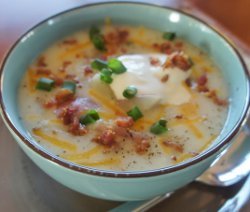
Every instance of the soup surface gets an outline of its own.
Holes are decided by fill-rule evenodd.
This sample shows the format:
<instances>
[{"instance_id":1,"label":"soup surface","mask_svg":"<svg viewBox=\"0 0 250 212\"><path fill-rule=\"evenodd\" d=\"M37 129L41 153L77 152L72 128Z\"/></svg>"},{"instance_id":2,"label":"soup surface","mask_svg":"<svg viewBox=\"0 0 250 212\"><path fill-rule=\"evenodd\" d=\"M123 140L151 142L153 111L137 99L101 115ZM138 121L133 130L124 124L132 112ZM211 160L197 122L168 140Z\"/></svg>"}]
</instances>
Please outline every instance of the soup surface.
<instances>
[{"instance_id":1,"label":"soup surface","mask_svg":"<svg viewBox=\"0 0 250 212\"><path fill-rule=\"evenodd\" d=\"M221 131L227 115L228 103L228 96L226 84L221 73L213 62L203 51L183 40L172 32L161 32L142 27L122 26L115 26L108 22L99 28L94 27L84 31L77 32L53 44L38 57L29 67L20 85L19 94L20 113L25 125L36 141L48 151L64 159L81 165L111 170L127 171L140 170L149 170L174 165L197 155L209 147Z\"/></svg>"}]
</instances>

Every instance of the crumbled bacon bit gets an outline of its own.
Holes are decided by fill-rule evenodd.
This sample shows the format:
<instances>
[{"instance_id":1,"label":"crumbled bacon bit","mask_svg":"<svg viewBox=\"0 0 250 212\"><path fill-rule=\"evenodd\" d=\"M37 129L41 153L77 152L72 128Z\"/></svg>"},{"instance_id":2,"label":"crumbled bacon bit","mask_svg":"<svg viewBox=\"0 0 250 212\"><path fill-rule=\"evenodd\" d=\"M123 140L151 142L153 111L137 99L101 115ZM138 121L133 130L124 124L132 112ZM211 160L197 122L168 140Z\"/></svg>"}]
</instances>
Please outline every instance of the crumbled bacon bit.
<instances>
[{"instance_id":1,"label":"crumbled bacon bit","mask_svg":"<svg viewBox=\"0 0 250 212\"><path fill-rule=\"evenodd\" d=\"M167 58L167 59L162 66L164 69L169 68L173 66L172 62L170 58Z\"/></svg>"},{"instance_id":2,"label":"crumbled bacon bit","mask_svg":"<svg viewBox=\"0 0 250 212\"><path fill-rule=\"evenodd\" d=\"M183 115L176 115L175 118L178 119L182 119L183 117Z\"/></svg>"},{"instance_id":3,"label":"crumbled bacon bit","mask_svg":"<svg viewBox=\"0 0 250 212\"><path fill-rule=\"evenodd\" d=\"M93 141L100 144L105 146L110 147L116 144L116 139L115 141L116 134L112 129L108 128L109 129L106 129L101 133L102 134L92 139L92 141Z\"/></svg>"},{"instance_id":4,"label":"crumbled bacon bit","mask_svg":"<svg viewBox=\"0 0 250 212\"><path fill-rule=\"evenodd\" d=\"M171 141L165 141L162 143L168 147L172 148L173 149L177 152L178 152L182 153L183 151L183 146L180 144L175 143Z\"/></svg>"},{"instance_id":5,"label":"crumbled bacon bit","mask_svg":"<svg viewBox=\"0 0 250 212\"><path fill-rule=\"evenodd\" d=\"M68 45L73 45L77 43L77 40L75 39L67 39L65 40L61 43Z\"/></svg>"},{"instance_id":6,"label":"crumbled bacon bit","mask_svg":"<svg viewBox=\"0 0 250 212\"><path fill-rule=\"evenodd\" d=\"M185 81L185 83L188 87L192 87L192 83L193 85L191 78L187 78Z\"/></svg>"},{"instance_id":7,"label":"crumbled bacon bit","mask_svg":"<svg viewBox=\"0 0 250 212\"><path fill-rule=\"evenodd\" d=\"M173 65L178 67L179 68L184 71L186 71L192 66L188 60L188 59L183 56L179 54L175 54L172 58L172 63Z\"/></svg>"},{"instance_id":8,"label":"crumbled bacon bit","mask_svg":"<svg viewBox=\"0 0 250 212\"><path fill-rule=\"evenodd\" d=\"M76 75L74 74L66 74L65 77L65 79L74 81L78 81L76 79Z\"/></svg>"},{"instance_id":9,"label":"crumbled bacon bit","mask_svg":"<svg viewBox=\"0 0 250 212\"><path fill-rule=\"evenodd\" d=\"M50 75L51 74L51 70L49 69L40 68L36 69L36 74L41 75Z\"/></svg>"},{"instance_id":10,"label":"crumbled bacon bit","mask_svg":"<svg viewBox=\"0 0 250 212\"><path fill-rule=\"evenodd\" d=\"M119 45L123 44L128 41L127 40L129 35L129 31L124 29L115 29L114 31L110 32L105 35L104 34L104 38L108 53L111 54L115 53L117 50Z\"/></svg>"},{"instance_id":11,"label":"crumbled bacon bit","mask_svg":"<svg viewBox=\"0 0 250 212\"><path fill-rule=\"evenodd\" d=\"M66 107L62 109L61 109L58 115L58 116L61 120L62 118L63 124L68 125L74 122L76 114L77 114L78 110L76 107Z\"/></svg>"},{"instance_id":12,"label":"crumbled bacon bit","mask_svg":"<svg viewBox=\"0 0 250 212\"><path fill-rule=\"evenodd\" d=\"M73 121L69 126L68 131L74 135L81 136L79 135L84 135L88 132L86 128L87 127L79 123L79 121L77 117L75 117L74 116Z\"/></svg>"},{"instance_id":13,"label":"crumbled bacon bit","mask_svg":"<svg viewBox=\"0 0 250 212\"><path fill-rule=\"evenodd\" d=\"M62 85L64 80L61 78L54 75L51 75L50 78L55 81L55 85L57 86L61 86Z\"/></svg>"},{"instance_id":14,"label":"crumbled bacon bit","mask_svg":"<svg viewBox=\"0 0 250 212\"><path fill-rule=\"evenodd\" d=\"M204 74L200 76L196 81L198 86L197 87L198 91L201 92L209 92L209 89L206 84L207 84L208 79L207 78L206 74Z\"/></svg>"},{"instance_id":15,"label":"crumbled bacon bit","mask_svg":"<svg viewBox=\"0 0 250 212\"><path fill-rule=\"evenodd\" d=\"M73 63L70 61L64 61L62 66L65 68L71 64Z\"/></svg>"},{"instance_id":16,"label":"crumbled bacon bit","mask_svg":"<svg viewBox=\"0 0 250 212\"><path fill-rule=\"evenodd\" d=\"M175 156L171 156L171 158L173 161L177 161L177 157Z\"/></svg>"},{"instance_id":17,"label":"crumbled bacon bit","mask_svg":"<svg viewBox=\"0 0 250 212\"><path fill-rule=\"evenodd\" d=\"M179 41L175 43L175 47L178 47L176 48L181 49L183 46L183 42Z\"/></svg>"},{"instance_id":18,"label":"crumbled bacon bit","mask_svg":"<svg viewBox=\"0 0 250 212\"><path fill-rule=\"evenodd\" d=\"M159 46L161 46L157 43L153 43L152 46L153 48L158 49L159 49Z\"/></svg>"},{"instance_id":19,"label":"crumbled bacon bit","mask_svg":"<svg viewBox=\"0 0 250 212\"><path fill-rule=\"evenodd\" d=\"M78 52L75 56L77 58L81 58L81 56Z\"/></svg>"},{"instance_id":20,"label":"crumbled bacon bit","mask_svg":"<svg viewBox=\"0 0 250 212\"><path fill-rule=\"evenodd\" d=\"M132 118L133 117L120 117L116 119L116 123L118 127L128 128L132 126L133 126L134 122Z\"/></svg>"},{"instance_id":21,"label":"crumbled bacon bit","mask_svg":"<svg viewBox=\"0 0 250 212\"><path fill-rule=\"evenodd\" d=\"M43 107L46 108L51 108L55 106L56 104L56 103L55 99L52 99L48 101L44 103L43 102Z\"/></svg>"},{"instance_id":22,"label":"crumbled bacon bit","mask_svg":"<svg viewBox=\"0 0 250 212\"><path fill-rule=\"evenodd\" d=\"M136 144L135 149L136 147L136 152L139 154L143 154L148 151L148 150L150 146L150 144L148 140L146 139L138 139L140 140L136 140Z\"/></svg>"},{"instance_id":23,"label":"crumbled bacon bit","mask_svg":"<svg viewBox=\"0 0 250 212\"><path fill-rule=\"evenodd\" d=\"M169 54L173 53L174 49L173 50L172 46L170 42L165 42L161 44L160 44L159 48L160 52L164 53L169 55Z\"/></svg>"},{"instance_id":24,"label":"crumbled bacon bit","mask_svg":"<svg viewBox=\"0 0 250 212\"><path fill-rule=\"evenodd\" d=\"M161 79L161 83L162 82L164 83L168 81L169 77L169 75L168 74L164 75Z\"/></svg>"},{"instance_id":25,"label":"crumbled bacon bit","mask_svg":"<svg viewBox=\"0 0 250 212\"><path fill-rule=\"evenodd\" d=\"M93 74L94 73L91 67L87 66L84 68L84 76L88 76Z\"/></svg>"},{"instance_id":26,"label":"crumbled bacon bit","mask_svg":"<svg viewBox=\"0 0 250 212\"><path fill-rule=\"evenodd\" d=\"M47 65L45 61L45 57L43 56L42 56L38 58L37 62L37 66L40 67L46 67Z\"/></svg>"},{"instance_id":27,"label":"crumbled bacon bit","mask_svg":"<svg viewBox=\"0 0 250 212\"><path fill-rule=\"evenodd\" d=\"M122 127L116 126L114 127L113 128L113 129L117 136L120 137L126 138L131 137L131 138L133 137L133 133L129 130L129 128Z\"/></svg>"},{"instance_id":28,"label":"crumbled bacon bit","mask_svg":"<svg viewBox=\"0 0 250 212\"><path fill-rule=\"evenodd\" d=\"M198 87L199 86L204 86L207 82L208 80L206 74L204 74L200 76L197 80Z\"/></svg>"},{"instance_id":29,"label":"crumbled bacon bit","mask_svg":"<svg viewBox=\"0 0 250 212\"><path fill-rule=\"evenodd\" d=\"M199 93L200 92L205 92L203 93L209 92L209 88L205 85L203 86L198 86L197 88Z\"/></svg>"},{"instance_id":30,"label":"crumbled bacon bit","mask_svg":"<svg viewBox=\"0 0 250 212\"><path fill-rule=\"evenodd\" d=\"M61 72L65 72L67 67L71 64L73 63L70 61L64 61L62 65L63 66L59 68L60 73Z\"/></svg>"},{"instance_id":31,"label":"crumbled bacon bit","mask_svg":"<svg viewBox=\"0 0 250 212\"><path fill-rule=\"evenodd\" d=\"M116 126L108 127L103 124L101 124L96 128L97 132L102 132L100 135L100 133L92 140L102 145L111 146L116 145L116 146L120 143L116 143L121 139L125 141L125 139L132 140L134 145L135 151L139 154L143 154L147 152L150 145L149 141L150 141L149 137L146 137L146 136L125 127Z\"/></svg>"},{"instance_id":32,"label":"crumbled bacon bit","mask_svg":"<svg viewBox=\"0 0 250 212\"><path fill-rule=\"evenodd\" d=\"M189 152L194 158L196 156L200 154L196 152Z\"/></svg>"},{"instance_id":33,"label":"crumbled bacon bit","mask_svg":"<svg viewBox=\"0 0 250 212\"><path fill-rule=\"evenodd\" d=\"M160 64L160 63L159 59L154 57L150 57L150 64L153 66L159 66Z\"/></svg>"},{"instance_id":34,"label":"crumbled bacon bit","mask_svg":"<svg viewBox=\"0 0 250 212\"><path fill-rule=\"evenodd\" d=\"M117 29L115 30L111 32L110 32L104 36L104 38L107 44L121 44L127 41L127 40L129 33L127 30L119 29Z\"/></svg>"},{"instance_id":35,"label":"crumbled bacon bit","mask_svg":"<svg viewBox=\"0 0 250 212\"><path fill-rule=\"evenodd\" d=\"M65 102L72 101L74 99L74 95L70 90L61 88L56 94L55 96L55 100L58 107L59 106L65 103Z\"/></svg>"},{"instance_id":36,"label":"crumbled bacon bit","mask_svg":"<svg viewBox=\"0 0 250 212\"><path fill-rule=\"evenodd\" d=\"M208 97L212 99L214 103L220 106L227 106L228 104L228 100L220 99L217 95L216 91L214 90L213 90L209 92Z\"/></svg>"}]
</instances>

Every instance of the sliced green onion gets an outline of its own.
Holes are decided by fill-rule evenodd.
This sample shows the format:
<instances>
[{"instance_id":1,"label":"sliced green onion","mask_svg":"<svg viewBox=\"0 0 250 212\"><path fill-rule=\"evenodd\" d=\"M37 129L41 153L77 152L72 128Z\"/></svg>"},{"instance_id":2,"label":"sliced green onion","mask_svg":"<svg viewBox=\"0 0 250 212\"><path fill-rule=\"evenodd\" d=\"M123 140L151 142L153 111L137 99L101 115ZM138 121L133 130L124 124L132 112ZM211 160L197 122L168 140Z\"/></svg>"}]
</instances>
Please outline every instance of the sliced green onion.
<instances>
[{"instance_id":1,"label":"sliced green onion","mask_svg":"<svg viewBox=\"0 0 250 212\"><path fill-rule=\"evenodd\" d=\"M108 60L108 68L110 68L111 69L113 73L118 74L124 73L127 69L126 68L121 61L117 60L119 59L111 58L113 59Z\"/></svg>"},{"instance_id":2,"label":"sliced green onion","mask_svg":"<svg viewBox=\"0 0 250 212\"><path fill-rule=\"evenodd\" d=\"M64 81L62 86L63 88L68 90L72 92L74 95L76 91L76 83L72 81Z\"/></svg>"},{"instance_id":3,"label":"sliced green onion","mask_svg":"<svg viewBox=\"0 0 250 212\"><path fill-rule=\"evenodd\" d=\"M102 35L95 35L94 37L93 35L92 42L94 44L95 48L99 50L104 51L106 50L104 39Z\"/></svg>"},{"instance_id":4,"label":"sliced green onion","mask_svg":"<svg viewBox=\"0 0 250 212\"><path fill-rule=\"evenodd\" d=\"M79 122L84 125L88 125L96 122L96 120L91 117L92 116L87 114L85 115L80 116Z\"/></svg>"},{"instance_id":5,"label":"sliced green onion","mask_svg":"<svg viewBox=\"0 0 250 212\"><path fill-rule=\"evenodd\" d=\"M98 28L94 26L93 25L90 29L89 34L90 39L92 40L94 36L100 34L100 32L99 28Z\"/></svg>"},{"instance_id":6,"label":"sliced green onion","mask_svg":"<svg viewBox=\"0 0 250 212\"><path fill-rule=\"evenodd\" d=\"M36 89L47 91L51 91L51 90L54 85L55 81L51 79L47 78L43 78L45 77L41 78L40 78L37 83L36 85Z\"/></svg>"},{"instance_id":7,"label":"sliced green onion","mask_svg":"<svg viewBox=\"0 0 250 212\"><path fill-rule=\"evenodd\" d=\"M132 117L134 121L135 121L141 118L142 116L143 118L143 115L139 108L136 106L134 107L129 111L127 113L128 116Z\"/></svg>"},{"instance_id":8,"label":"sliced green onion","mask_svg":"<svg viewBox=\"0 0 250 212\"><path fill-rule=\"evenodd\" d=\"M167 122L166 120L162 119L152 125L150 129L150 132L157 135L160 134L165 133L163 132L167 132L167 130L168 130L166 126Z\"/></svg>"},{"instance_id":9,"label":"sliced green onion","mask_svg":"<svg viewBox=\"0 0 250 212\"><path fill-rule=\"evenodd\" d=\"M112 74L112 73L109 69L105 69L104 67L100 73L100 79L104 82L108 84L112 83L113 80L111 76Z\"/></svg>"},{"instance_id":10,"label":"sliced green onion","mask_svg":"<svg viewBox=\"0 0 250 212\"><path fill-rule=\"evenodd\" d=\"M163 34L163 38L167 40L170 40L171 41L175 39L176 35L174 32L164 32Z\"/></svg>"},{"instance_id":11,"label":"sliced green onion","mask_svg":"<svg viewBox=\"0 0 250 212\"><path fill-rule=\"evenodd\" d=\"M96 121L100 119L100 117L97 111L93 109L92 110L88 110L87 113L89 115L95 120L96 120Z\"/></svg>"},{"instance_id":12,"label":"sliced green onion","mask_svg":"<svg viewBox=\"0 0 250 212\"><path fill-rule=\"evenodd\" d=\"M94 45L96 49L103 51L106 50L105 45L104 39L101 33L100 34L100 30L96 27L94 26L90 28L89 35L90 39Z\"/></svg>"},{"instance_id":13,"label":"sliced green onion","mask_svg":"<svg viewBox=\"0 0 250 212\"><path fill-rule=\"evenodd\" d=\"M136 87L131 85L132 86L128 86L123 92L123 96L128 99L130 99L134 97L137 93L137 88Z\"/></svg>"},{"instance_id":14,"label":"sliced green onion","mask_svg":"<svg viewBox=\"0 0 250 212\"><path fill-rule=\"evenodd\" d=\"M100 71L103 69L108 67L107 64L107 62L103 60L99 59L94 59L96 60L92 61L91 66L93 69L96 69Z\"/></svg>"},{"instance_id":15,"label":"sliced green onion","mask_svg":"<svg viewBox=\"0 0 250 212\"><path fill-rule=\"evenodd\" d=\"M94 123L98 120L100 119L99 115L96 110L89 110L87 113L81 116L80 115L79 122L84 125L88 125Z\"/></svg>"}]
</instances>

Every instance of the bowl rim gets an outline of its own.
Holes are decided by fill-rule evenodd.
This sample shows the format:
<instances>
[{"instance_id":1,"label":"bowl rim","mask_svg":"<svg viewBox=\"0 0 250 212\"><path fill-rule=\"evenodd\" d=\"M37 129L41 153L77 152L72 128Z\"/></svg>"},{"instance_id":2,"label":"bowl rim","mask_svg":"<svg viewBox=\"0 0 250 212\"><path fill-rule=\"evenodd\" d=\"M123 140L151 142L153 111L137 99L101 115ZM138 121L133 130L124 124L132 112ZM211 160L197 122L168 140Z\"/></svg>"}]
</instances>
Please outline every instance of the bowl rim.
<instances>
[{"instance_id":1,"label":"bowl rim","mask_svg":"<svg viewBox=\"0 0 250 212\"><path fill-rule=\"evenodd\" d=\"M92 175L104 177L121 178L133 178L157 176L175 172L196 164L208 158L225 147L239 131L245 122L250 111L249 107L250 105L250 101L245 102L244 108L239 119L235 124L233 130L223 138L223 140L211 148L185 162L179 163L175 165L157 169L141 171L111 171L79 165L56 156L40 147L36 145L22 134L18 130L12 122L4 104L2 92L3 76L5 65L10 55L23 38L32 31L34 30L47 21L69 13L75 12L82 9L95 6L118 4L121 5L141 5L169 10L188 17L195 20L209 28L225 41L232 49L236 55L244 70L248 87L246 99L250 100L249 87L250 81L249 83L250 74L246 65L242 57L232 41L230 40L217 29L199 18L193 15L172 7L149 3L140 2L122 1L118 2L114 1L108 2L100 2L87 4L71 8L55 14L39 22L24 33L13 43L5 55L0 68L0 113L6 125L19 139L21 141L32 150L44 158L48 160L70 170Z\"/></svg>"}]
</instances>

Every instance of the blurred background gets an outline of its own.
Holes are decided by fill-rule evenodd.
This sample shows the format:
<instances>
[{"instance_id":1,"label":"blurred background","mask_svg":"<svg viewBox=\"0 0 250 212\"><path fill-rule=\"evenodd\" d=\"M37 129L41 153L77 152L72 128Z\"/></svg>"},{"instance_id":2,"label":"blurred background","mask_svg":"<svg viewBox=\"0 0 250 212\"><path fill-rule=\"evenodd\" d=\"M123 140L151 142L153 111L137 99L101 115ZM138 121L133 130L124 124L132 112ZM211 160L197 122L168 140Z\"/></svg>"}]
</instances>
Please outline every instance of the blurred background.
<instances>
[{"instance_id":1,"label":"blurred background","mask_svg":"<svg viewBox=\"0 0 250 212\"><path fill-rule=\"evenodd\" d=\"M199 17L218 27L246 51L250 52L250 0L189 0L139 0L136 2L144 2L177 8L186 11ZM41 1L27 0L0 0L0 58L9 46L22 34L31 27L40 21L52 15L67 9L90 3L99 2L105 2L100 0L63 0L57 1L45 0Z\"/></svg>"}]
</instances>

